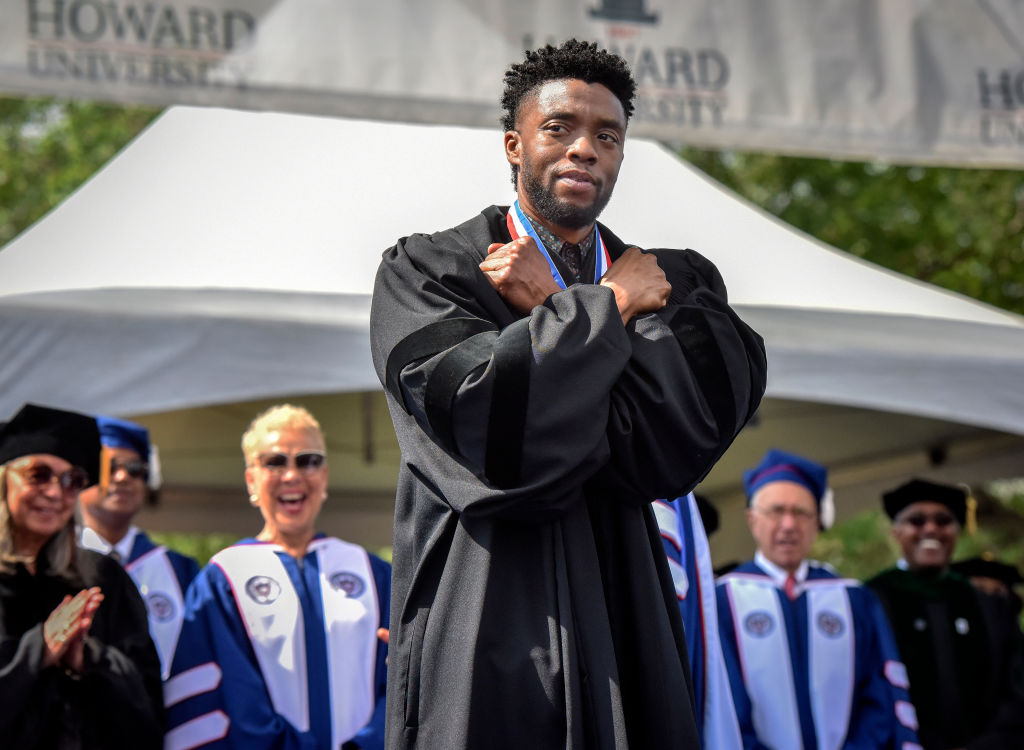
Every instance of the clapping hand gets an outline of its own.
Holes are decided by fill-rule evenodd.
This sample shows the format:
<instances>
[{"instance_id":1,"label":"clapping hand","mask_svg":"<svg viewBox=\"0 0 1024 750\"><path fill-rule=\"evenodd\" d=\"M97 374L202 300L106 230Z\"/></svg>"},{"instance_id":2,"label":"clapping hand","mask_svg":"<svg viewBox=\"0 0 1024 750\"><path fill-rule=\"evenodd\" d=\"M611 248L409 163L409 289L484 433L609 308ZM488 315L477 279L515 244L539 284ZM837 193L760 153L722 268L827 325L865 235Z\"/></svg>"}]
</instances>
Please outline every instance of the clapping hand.
<instances>
[{"instance_id":1,"label":"clapping hand","mask_svg":"<svg viewBox=\"0 0 1024 750\"><path fill-rule=\"evenodd\" d=\"M77 673L82 671L84 658L84 640L92 623L94 615L104 597L98 586L81 591L73 597L67 595L48 617L44 624L43 633L45 648L43 659L43 667L61 664Z\"/></svg>"}]
</instances>

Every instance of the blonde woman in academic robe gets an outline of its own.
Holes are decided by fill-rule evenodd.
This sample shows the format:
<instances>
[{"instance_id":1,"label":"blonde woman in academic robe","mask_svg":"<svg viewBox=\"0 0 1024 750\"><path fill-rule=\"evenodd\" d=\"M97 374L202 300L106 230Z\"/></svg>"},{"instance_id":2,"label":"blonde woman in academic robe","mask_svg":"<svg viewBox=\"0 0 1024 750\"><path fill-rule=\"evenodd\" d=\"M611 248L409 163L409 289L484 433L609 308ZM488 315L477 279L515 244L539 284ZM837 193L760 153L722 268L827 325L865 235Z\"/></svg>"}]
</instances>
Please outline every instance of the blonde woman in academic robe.
<instances>
[{"instance_id":1,"label":"blonde woman in academic robe","mask_svg":"<svg viewBox=\"0 0 1024 750\"><path fill-rule=\"evenodd\" d=\"M264 518L261 532L216 554L188 588L184 622L165 695L169 721L167 750L203 747L290 750L328 748L383 748L384 693L386 682L386 645L376 637L379 628L387 628L390 603L390 566L361 547L315 531L317 517L327 497L328 469L324 436L316 419L306 409L280 404L257 417L242 438L248 499Z\"/></svg>"}]
</instances>

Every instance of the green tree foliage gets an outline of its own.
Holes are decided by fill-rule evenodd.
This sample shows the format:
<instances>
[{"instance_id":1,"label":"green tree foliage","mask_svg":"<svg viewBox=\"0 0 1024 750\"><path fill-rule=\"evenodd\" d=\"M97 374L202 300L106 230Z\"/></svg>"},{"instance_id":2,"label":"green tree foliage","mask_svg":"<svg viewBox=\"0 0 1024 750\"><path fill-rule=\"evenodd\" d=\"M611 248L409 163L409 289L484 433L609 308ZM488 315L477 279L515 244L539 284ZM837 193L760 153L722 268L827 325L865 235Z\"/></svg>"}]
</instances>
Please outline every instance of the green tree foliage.
<instances>
[{"instance_id":1,"label":"green tree foliage","mask_svg":"<svg viewBox=\"0 0 1024 750\"><path fill-rule=\"evenodd\" d=\"M682 156L704 172L759 207L828 244L879 265L1024 315L1024 172L1014 171L907 166L791 157L763 154L683 149ZM829 563L849 577L864 579L892 565L899 556L884 513L872 510L850 519L818 537L811 556ZM975 534L961 534L956 559L985 554L1022 568L1024 559L1024 485L1006 483L991 493L977 491L979 528Z\"/></svg>"},{"instance_id":2,"label":"green tree foliage","mask_svg":"<svg viewBox=\"0 0 1024 750\"><path fill-rule=\"evenodd\" d=\"M882 266L1018 313L1024 313L1024 171L910 167L871 162L846 162L761 154L683 149L684 158L753 203L828 244Z\"/></svg>"},{"instance_id":3,"label":"green tree foliage","mask_svg":"<svg viewBox=\"0 0 1024 750\"><path fill-rule=\"evenodd\" d=\"M156 108L128 107L93 102L56 100L51 98L0 98L0 248L70 194L134 137L160 112Z\"/></svg>"}]
</instances>

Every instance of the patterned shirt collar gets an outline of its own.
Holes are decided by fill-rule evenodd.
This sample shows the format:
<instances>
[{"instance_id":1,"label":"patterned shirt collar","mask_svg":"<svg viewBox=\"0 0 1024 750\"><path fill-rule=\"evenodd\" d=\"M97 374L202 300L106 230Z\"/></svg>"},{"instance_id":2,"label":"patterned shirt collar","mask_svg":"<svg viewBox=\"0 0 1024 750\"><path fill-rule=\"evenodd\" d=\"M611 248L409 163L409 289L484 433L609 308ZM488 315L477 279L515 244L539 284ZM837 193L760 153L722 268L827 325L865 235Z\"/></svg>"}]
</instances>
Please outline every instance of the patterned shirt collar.
<instances>
[{"instance_id":1,"label":"patterned shirt collar","mask_svg":"<svg viewBox=\"0 0 1024 750\"><path fill-rule=\"evenodd\" d=\"M561 256L561 250L565 241L560 238L544 226L537 220L530 216L533 226L549 253L555 253ZM594 244L596 234L595 232L596 224L584 239L579 244L582 258L586 258Z\"/></svg>"}]
</instances>

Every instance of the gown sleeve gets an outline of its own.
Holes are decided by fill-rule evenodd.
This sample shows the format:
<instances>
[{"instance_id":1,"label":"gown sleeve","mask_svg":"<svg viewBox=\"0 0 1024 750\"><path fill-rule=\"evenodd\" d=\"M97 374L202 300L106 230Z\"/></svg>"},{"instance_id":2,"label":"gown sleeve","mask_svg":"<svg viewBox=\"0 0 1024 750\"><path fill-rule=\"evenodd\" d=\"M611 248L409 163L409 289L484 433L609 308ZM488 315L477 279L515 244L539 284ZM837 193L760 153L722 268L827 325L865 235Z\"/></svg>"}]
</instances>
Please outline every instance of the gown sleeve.
<instances>
[{"instance_id":1,"label":"gown sleeve","mask_svg":"<svg viewBox=\"0 0 1024 750\"><path fill-rule=\"evenodd\" d=\"M168 713L168 732L165 743L166 750L203 747L234 748L241 750L316 750L316 741L313 733L301 732L274 710L235 604L230 585L218 567L209 563L200 572L187 591L183 625L169 678L165 687L165 702Z\"/></svg>"},{"instance_id":2,"label":"gown sleeve","mask_svg":"<svg viewBox=\"0 0 1024 750\"><path fill-rule=\"evenodd\" d=\"M89 585L99 585L105 595L84 644L82 672L73 674L57 665L43 668L43 622L33 626L16 638L0 632L0 695L4 708L0 715L0 736L13 747L35 747L42 737L54 737L59 723L94 745L117 750L121 748L155 749L162 746L163 716L159 660L149 635L147 613L135 585L117 563L102 559L97 580L89 579ZM19 606L16 600L8 600L3 606Z\"/></svg>"},{"instance_id":3,"label":"gown sleeve","mask_svg":"<svg viewBox=\"0 0 1024 750\"><path fill-rule=\"evenodd\" d=\"M627 326L632 353L612 390L607 434L611 457L602 477L616 482L619 497L645 503L654 497L676 497L688 493L708 473L757 409L766 385L766 358L762 339L728 305L726 288L715 266L697 253L687 250L653 250L673 289L667 305L658 312L637 318Z\"/></svg>"},{"instance_id":4,"label":"gown sleeve","mask_svg":"<svg viewBox=\"0 0 1024 750\"><path fill-rule=\"evenodd\" d=\"M83 716L94 718L112 747L161 748L165 719L163 708L161 668L157 652L150 636L147 610L135 584L119 564L104 557L99 563L104 580L102 584L105 632L95 633L95 626L85 640L84 663L79 692L85 706Z\"/></svg>"},{"instance_id":5,"label":"gown sleeve","mask_svg":"<svg viewBox=\"0 0 1024 750\"><path fill-rule=\"evenodd\" d=\"M865 587L858 587L849 593L856 596L857 606L862 611L863 625L858 634L857 657L862 663L860 682L856 691L858 699L852 707L847 738L843 746L843 750L872 750L876 748L892 748L899 750L918 746L916 714L911 703L906 669L900 659L896 642L884 610L875 595Z\"/></svg>"},{"instance_id":6,"label":"gown sleeve","mask_svg":"<svg viewBox=\"0 0 1024 750\"><path fill-rule=\"evenodd\" d=\"M59 694L56 683L59 678L56 669L42 670L42 658L44 645L42 622L17 637L0 633L0 700L5 708L0 713L0 735L16 746L32 747L42 730L38 723L46 716L54 714L59 703Z\"/></svg>"}]
</instances>

